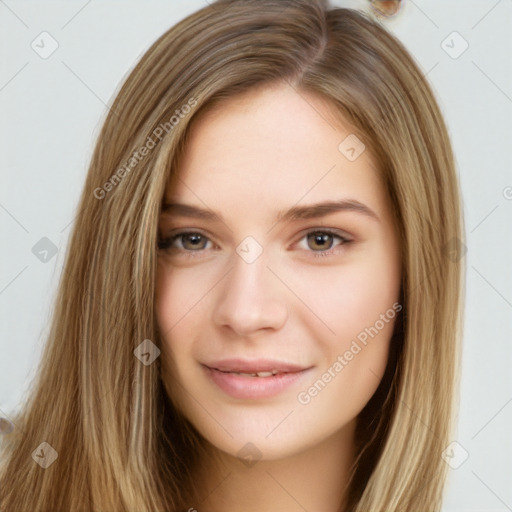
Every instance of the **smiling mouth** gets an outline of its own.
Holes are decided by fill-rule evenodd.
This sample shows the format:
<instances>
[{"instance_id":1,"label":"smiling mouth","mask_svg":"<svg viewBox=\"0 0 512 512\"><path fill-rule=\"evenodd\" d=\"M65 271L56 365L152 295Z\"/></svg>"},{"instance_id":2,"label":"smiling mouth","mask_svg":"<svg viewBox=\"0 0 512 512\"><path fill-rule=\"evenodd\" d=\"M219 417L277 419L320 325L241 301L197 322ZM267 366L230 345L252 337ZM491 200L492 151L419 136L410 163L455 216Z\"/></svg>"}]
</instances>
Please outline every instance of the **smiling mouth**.
<instances>
[{"instance_id":1,"label":"smiling mouth","mask_svg":"<svg viewBox=\"0 0 512 512\"><path fill-rule=\"evenodd\" d=\"M209 378L222 392L236 399L253 400L267 399L276 396L305 379L312 367L304 367L276 360L254 360L250 361L237 359L230 359L201 365Z\"/></svg>"}]
</instances>

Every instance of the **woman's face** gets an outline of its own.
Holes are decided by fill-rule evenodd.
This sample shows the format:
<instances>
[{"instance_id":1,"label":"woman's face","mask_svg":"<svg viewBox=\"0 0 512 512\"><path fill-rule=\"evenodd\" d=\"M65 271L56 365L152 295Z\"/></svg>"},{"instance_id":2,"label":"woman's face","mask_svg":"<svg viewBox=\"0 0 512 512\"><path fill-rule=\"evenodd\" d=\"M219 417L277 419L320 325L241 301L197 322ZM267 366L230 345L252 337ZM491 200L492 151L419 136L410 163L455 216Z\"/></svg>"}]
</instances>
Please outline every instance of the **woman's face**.
<instances>
[{"instance_id":1,"label":"woman's face","mask_svg":"<svg viewBox=\"0 0 512 512\"><path fill-rule=\"evenodd\" d=\"M290 456L321 443L333 435L353 428L356 417L376 390L386 367L391 333L399 310L400 274L399 242L384 188L368 150L364 151L347 126L343 126L329 114L329 106L316 97L284 86L254 90L232 99L202 117L194 127L180 167L177 185L167 190L159 227L161 241L157 280L157 317L163 345L162 379L176 406L208 441L221 450L234 455L259 457L270 460Z\"/></svg>"}]
</instances>

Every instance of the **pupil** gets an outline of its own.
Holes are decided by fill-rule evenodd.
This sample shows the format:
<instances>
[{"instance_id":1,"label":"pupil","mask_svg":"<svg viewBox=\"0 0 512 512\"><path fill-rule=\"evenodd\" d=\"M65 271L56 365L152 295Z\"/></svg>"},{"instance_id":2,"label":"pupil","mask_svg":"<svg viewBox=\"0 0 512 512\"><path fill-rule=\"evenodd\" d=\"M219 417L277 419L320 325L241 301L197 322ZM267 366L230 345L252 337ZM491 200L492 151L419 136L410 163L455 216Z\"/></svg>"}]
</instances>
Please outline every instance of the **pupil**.
<instances>
[{"instance_id":1,"label":"pupil","mask_svg":"<svg viewBox=\"0 0 512 512\"><path fill-rule=\"evenodd\" d=\"M317 248L324 249L328 249L330 248L332 244L331 235L327 233L319 233L321 234L316 234L310 235L310 241L313 241L313 245L317 246L315 247L310 247L313 249L319 249Z\"/></svg>"},{"instance_id":2,"label":"pupil","mask_svg":"<svg viewBox=\"0 0 512 512\"><path fill-rule=\"evenodd\" d=\"M202 238L203 238L201 235L197 234L193 234L185 236L184 244L186 248L187 245L194 247L192 248L196 248L200 247L202 242L203 242Z\"/></svg>"}]
</instances>

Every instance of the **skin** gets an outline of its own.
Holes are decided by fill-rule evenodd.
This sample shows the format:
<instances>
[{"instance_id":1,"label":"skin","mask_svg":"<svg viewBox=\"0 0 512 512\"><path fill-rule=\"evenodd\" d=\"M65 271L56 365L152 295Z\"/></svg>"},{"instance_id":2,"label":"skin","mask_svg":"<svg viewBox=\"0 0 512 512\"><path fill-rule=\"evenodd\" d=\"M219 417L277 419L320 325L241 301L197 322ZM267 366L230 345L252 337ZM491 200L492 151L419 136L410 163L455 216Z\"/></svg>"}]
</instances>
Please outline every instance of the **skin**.
<instances>
[{"instance_id":1,"label":"skin","mask_svg":"<svg viewBox=\"0 0 512 512\"><path fill-rule=\"evenodd\" d=\"M401 272L398 235L378 169L368 149L352 162L337 147L351 132L349 125L331 116L332 108L323 99L283 85L255 89L229 100L197 120L179 168L179 180L165 192L165 202L187 204L217 212L222 221L188 217L169 210L162 213L159 226L160 237L167 240L179 230L200 232L205 238L175 237L170 248L159 249L156 312L162 339L162 379L173 402L210 444L220 466L205 461L197 478L203 502L189 504L201 511L321 510L326 512L343 510L344 489L354 457L354 430L357 416L375 392L386 367L394 320L389 320L345 366L307 403L300 403L298 394L308 390L350 347L357 335L373 324L399 300ZM264 399L234 399L212 382L201 363L233 357L247 359L272 358L309 368L296 383L275 396ZM359 201L377 216L346 209L310 218L276 222L276 212L320 202L343 199ZM241 242L250 235L264 251L250 264L236 251ZM249 442L258 449L249 448L257 462L248 467L236 455ZM308 236L307 232L320 232L326 228L336 229L350 242L334 237ZM243 246L254 256L257 245Z\"/></svg>"}]
</instances>

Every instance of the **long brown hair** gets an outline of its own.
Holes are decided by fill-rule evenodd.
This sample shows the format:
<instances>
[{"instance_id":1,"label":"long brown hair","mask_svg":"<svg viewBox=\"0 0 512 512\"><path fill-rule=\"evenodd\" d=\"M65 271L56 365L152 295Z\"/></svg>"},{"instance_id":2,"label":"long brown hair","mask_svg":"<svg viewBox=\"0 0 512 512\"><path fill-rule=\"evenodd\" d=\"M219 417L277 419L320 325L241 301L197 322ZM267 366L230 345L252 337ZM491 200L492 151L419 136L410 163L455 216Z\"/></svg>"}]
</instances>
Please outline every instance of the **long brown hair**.
<instances>
[{"instance_id":1,"label":"long brown hair","mask_svg":"<svg viewBox=\"0 0 512 512\"><path fill-rule=\"evenodd\" d=\"M162 387L159 358L147 366L133 353L145 339L160 345L154 311L158 216L168 179L175 178L191 121L213 105L258 85L280 82L324 98L375 155L401 235L403 270L402 294L403 314L395 332L388 370L379 389L358 420L359 455L350 481L348 510L355 512L439 511L446 468L441 456L451 433L461 319L461 252L462 226L459 191L448 134L436 101L423 75L400 42L369 17L350 9L334 8L319 0L221 0L196 12L167 31L151 46L126 79L110 108L95 146L62 274L49 337L30 396L14 419L15 430L2 438L3 460L1 471L0 503L3 511L48 510L186 511L193 503L186 502L202 440L171 405ZM46 441L58 458L45 469L31 456L36 449L49 450Z\"/></svg>"}]
</instances>

